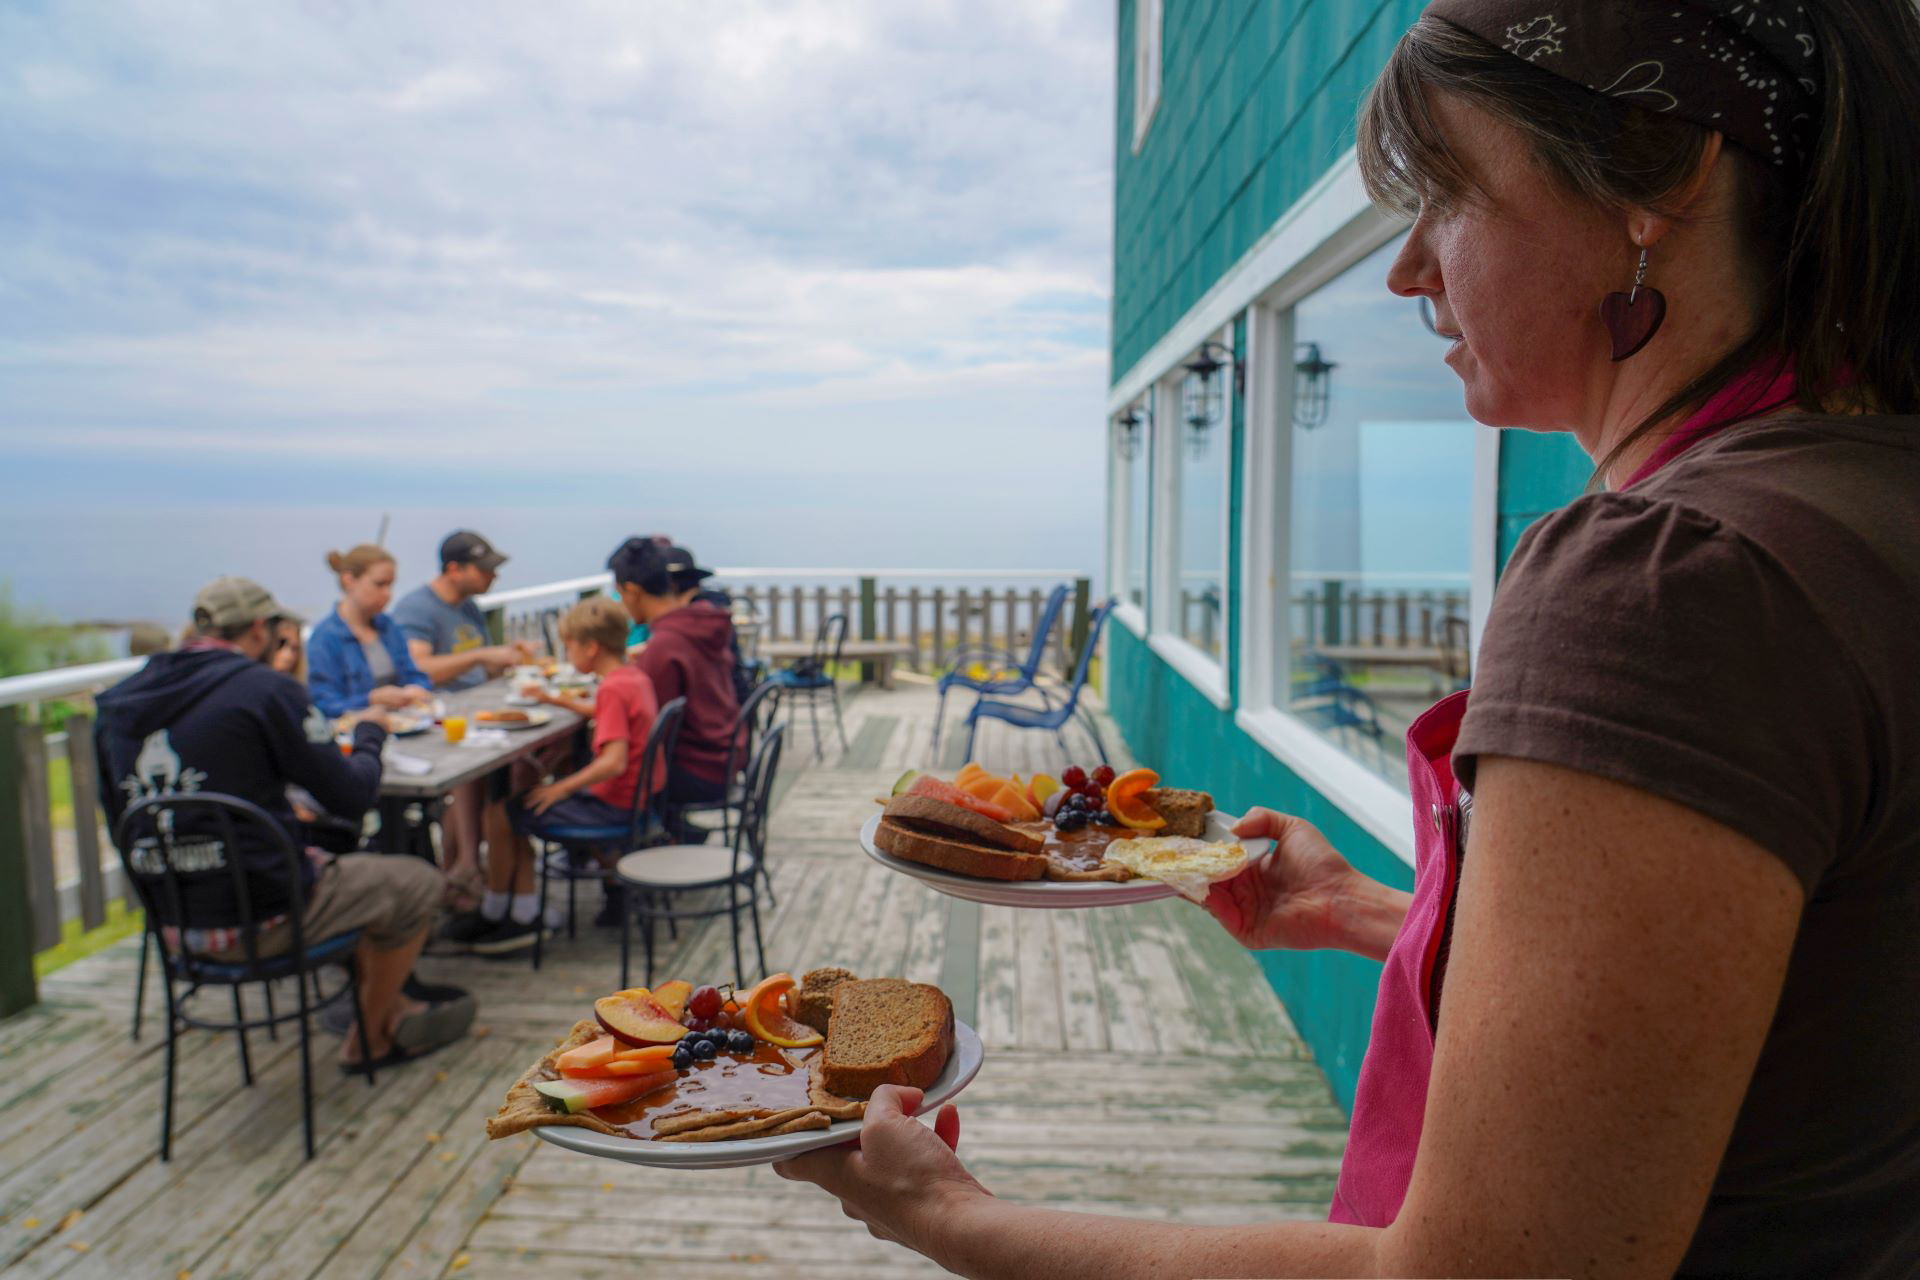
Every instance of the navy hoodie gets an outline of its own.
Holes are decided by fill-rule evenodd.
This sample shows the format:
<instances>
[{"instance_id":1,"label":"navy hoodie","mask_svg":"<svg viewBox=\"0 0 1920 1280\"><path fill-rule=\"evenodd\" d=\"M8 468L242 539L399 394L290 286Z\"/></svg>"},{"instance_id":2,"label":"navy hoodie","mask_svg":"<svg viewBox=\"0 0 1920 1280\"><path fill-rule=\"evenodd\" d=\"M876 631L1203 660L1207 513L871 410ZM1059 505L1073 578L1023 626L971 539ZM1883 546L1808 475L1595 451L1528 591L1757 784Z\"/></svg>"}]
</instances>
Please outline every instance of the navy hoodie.
<instances>
[{"instance_id":1,"label":"navy hoodie","mask_svg":"<svg viewBox=\"0 0 1920 1280\"><path fill-rule=\"evenodd\" d=\"M355 819L376 801L385 730L363 722L355 728L353 756L342 758L331 724L299 682L229 648L208 646L153 655L141 671L98 697L97 749L102 802L117 840L120 816L136 800L167 793L213 792L248 800L283 822L298 848L298 825L285 794L289 783L305 789L330 813ZM282 913L290 903L284 856L257 838L249 842L243 830L238 851L211 839L206 867L182 878L186 921L168 921L199 929L241 922L227 859L235 856L246 870L255 920ZM303 855L298 861L304 887L312 882L311 865ZM136 871L159 870L144 865L137 847L132 857ZM183 834L208 835L188 827Z\"/></svg>"},{"instance_id":2,"label":"navy hoodie","mask_svg":"<svg viewBox=\"0 0 1920 1280\"><path fill-rule=\"evenodd\" d=\"M633 663L652 680L660 706L684 695L688 701L681 720L672 768L711 783L725 782L731 740L739 705L733 685L733 632L730 614L710 603L697 600L657 618L650 624L650 636Z\"/></svg>"}]
</instances>

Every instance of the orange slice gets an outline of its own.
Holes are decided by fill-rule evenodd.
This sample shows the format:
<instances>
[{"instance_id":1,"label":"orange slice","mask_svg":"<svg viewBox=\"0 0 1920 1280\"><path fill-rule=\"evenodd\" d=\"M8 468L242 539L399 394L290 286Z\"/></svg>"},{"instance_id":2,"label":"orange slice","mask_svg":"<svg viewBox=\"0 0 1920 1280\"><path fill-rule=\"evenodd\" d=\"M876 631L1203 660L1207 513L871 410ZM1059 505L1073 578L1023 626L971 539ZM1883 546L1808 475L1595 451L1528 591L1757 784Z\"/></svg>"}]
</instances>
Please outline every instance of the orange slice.
<instances>
[{"instance_id":1,"label":"orange slice","mask_svg":"<svg viewBox=\"0 0 1920 1280\"><path fill-rule=\"evenodd\" d=\"M1167 821L1144 800L1144 793L1159 783L1159 776L1153 770L1141 768L1129 771L1116 777L1107 789L1107 809L1117 822L1131 829L1151 831L1163 828Z\"/></svg>"},{"instance_id":2,"label":"orange slice","mask_svg":"<svg viewBox=\"0 0 1920 1280\"><path fill-rule=\"evenodd\" d=\"M784 1048L798 1048L815 1046L824 1042L824 1037L812 1028L789 1017L782 1007L782 997L797 984L791 975L783 973L767 978L755 986L743 999L740 1020L749 1032L759 1039Z\"/></svg>"}]
</instances>

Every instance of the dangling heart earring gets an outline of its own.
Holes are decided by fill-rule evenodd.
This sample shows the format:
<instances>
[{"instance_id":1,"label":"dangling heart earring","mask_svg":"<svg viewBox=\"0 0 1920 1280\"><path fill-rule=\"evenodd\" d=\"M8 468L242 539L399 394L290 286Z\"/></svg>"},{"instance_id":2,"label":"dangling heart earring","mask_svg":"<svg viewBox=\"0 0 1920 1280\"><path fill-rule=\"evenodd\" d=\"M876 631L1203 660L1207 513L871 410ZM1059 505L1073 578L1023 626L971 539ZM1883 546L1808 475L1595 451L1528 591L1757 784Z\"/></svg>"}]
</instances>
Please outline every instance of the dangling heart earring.
<instances>
[{"instance_id":1,"label":"dangling heart earring","mask_svg":"<svg viewBox=\"0 0 1920 1280\"><path fill-rule=\"evenodd\" d=\"M1612 346L1612 362L1624 360L1641 350L1660 328L1666 314L1666 299L1658 289L1644 284L1647 267L1647 249L1642 246L1631 292L1608 293L1600 305L1600 316L1610 335Z\"/></svg>"}]
</instances>

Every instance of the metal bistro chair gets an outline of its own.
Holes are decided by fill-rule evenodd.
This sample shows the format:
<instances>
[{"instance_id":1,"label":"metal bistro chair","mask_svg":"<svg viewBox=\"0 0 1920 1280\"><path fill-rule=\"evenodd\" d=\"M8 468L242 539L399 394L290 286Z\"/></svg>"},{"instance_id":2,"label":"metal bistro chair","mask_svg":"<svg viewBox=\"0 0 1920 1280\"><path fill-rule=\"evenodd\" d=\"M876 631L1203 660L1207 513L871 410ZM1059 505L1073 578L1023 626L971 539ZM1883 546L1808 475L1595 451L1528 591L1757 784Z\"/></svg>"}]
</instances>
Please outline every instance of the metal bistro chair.
<instances>
[{"instance_id":1,"label":"metal bistro chair","mask_svg":"<svg viewBox=\"0 0 1920 1280\"><path fill-rule=\"evenodd\" d=\"M148 797L129 807L114 831L124 868L140 898L152 944L159 957L168 1014L161 1161L169 1161L178 1036L183 1027L236 1032L244 1083L254 1084L246 1031L297 1020L299 1027L305 1155L310 1160L314 1152L309 1013L350 995L362 1049L369 1043L359 999L354 951L361 935L357 929L308 943L302 928L304 901L301 875L304 859L283 824L251 802L215 792ZM180 931L235 926L233 921L196 920L182 889L192 882L202 887L224 875L229 877L245 961L225 964L164 943L160 930L169 925ZM243 831L269 847L284 863L290 945L286 951L265 958L258 954L260 922L246 868L237 853ZM234 1012L231 1021L189 1014L187 1004L203 987L228 987ZM269 983L291 977L298 994L298 1009L276 1015ZM240 987L253 981L262 984L268 1013L262 1019L245 1017ZM318 972L323 965L342 966L346 982L330 993L321 991ZM363 1071L371 1087L375 1076L370 1065Z\"/></svg>"},{"instance_id":2,"label":"metal bistro chair","mask_svg":"<svg viewBox=\"0 0 1920 1280\"><path fill-rule=\"evenodd\" d=\"M552 879L566 882L568 898L567 933L570 940L576 936L577 886L581 881L611 882L611 871L596 857L597 850L613 847L624 853L649 846L666 838L660 814L652 804L654 778L663 776L674 749L687 700L682 696L661 707L645 744L628 823L604 826L551 826L534 836L542 848L535 867L539 882L539 915L533 950L533 968L538 971L542 964L546 929L548 884Z\"/></svg>"},{"instance_id":3,"label":"metal bistro chair","mask_svg":"<svg viewBox=\"0 0 1920 1280\"><path fill-rule=\"evenodd\" d=\"M1028 654L1024 661L1016 661L1011 651L982 645L957 648L950 658L950 670L939 678L937 707L931 742L933 754L937 759L947 692L957 685L985 695L1011 697L1038 687L1036 683L1048 640L1056 624L1069 592L1068 584L1061 583L1050 593L1034 625ZM975 662L983 663L989 673L986 678L977 680L965 673L966 667ZM1015 674L1001 679L999 673L1011 667ZM1042 688L1043 701L1048 701Z\"/></svg>"},{"instance_id":4,"label":"metal bistro chair","mask_svg":"<svg viewBox=\"0 0 1920 1280\"><path fill-rule=\"evenodd\" d=\"M621 919L621 989L630 986L630 920L638 915L645 949L647 986L654 980L655 921L729 915L737 986L745 987L740 934L740 911L743 906L750 912L761 973L767 968L758 907L757 875L765 859L767 817L787 725L771 727L746 772L747 797L730 845L680 845L659 847L625 855L616 868L620 882L628 891ZM723 888L727 891L726 904L692 909L674 908L670 895Z\"/></svg>"},{"instance_id":5,"label":"metal bistro chair","mask_svg":"<svg viewBox=\"0 0 1920 1280\"><path fill-rule=\"evenodd\" d=\"M818 703L823 698L830 698L843 751L848 749L835 674L839 665L848 629L847 615L836 613L823 619L816 632L811 655L792 666L775 672L772 677L789 696L787 724L792 725L796 705L803 697L810 714L817 761L824 758L819 728Z\"/></svg>"},{"instance_id":6,"label":"metal bistro chair","mask_svg":"<svg viewBox=\"0 0 1920 1280\"><path fill-rule=\"evenodd\" d=\"M1062 704L1058 708L1047 705L1038 708L984 697L979 698L966 717L968 733L966 755L971 760L980 719L996 719L1018 728L1039 728L1051 730L1063 754L1070 755L1062 730L1075 717L1104 622L1116 602L1111 597L1092 612L1085 642L1077 661L1074 679ZM1109 760L1093 717L1089 713L1082 716L1082 722L1103 763Z\"/></svg>"},{"instance_id":7,"label":"metal bistro chair","mask_svg":"<svg viewBox=\"0 0 1920 1280\"><path fill-rule=\"evenodd\" d=\"M754 759L756 742L776 723L782 686L771 680L764 680L756 686L740 708L733 724L727 769L728 789L725 799L671 806L678 817L719 812L722 819L721 833L723 842L730 841L736 814L743 815L748 793L746 770ZM763 861L760 868L770 906L778 905Z\"/></svg>"}]
</instances>

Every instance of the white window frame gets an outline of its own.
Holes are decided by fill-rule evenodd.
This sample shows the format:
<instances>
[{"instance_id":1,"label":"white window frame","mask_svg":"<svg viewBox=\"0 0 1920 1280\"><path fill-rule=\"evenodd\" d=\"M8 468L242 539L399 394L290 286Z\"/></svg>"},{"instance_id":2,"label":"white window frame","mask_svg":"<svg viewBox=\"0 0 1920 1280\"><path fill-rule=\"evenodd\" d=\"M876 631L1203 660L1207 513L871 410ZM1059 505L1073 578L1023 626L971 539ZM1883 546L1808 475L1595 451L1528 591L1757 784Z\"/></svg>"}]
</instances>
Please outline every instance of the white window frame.
<instances>
[{"instance_id":1,"label":"white window frame","mask_svg":"<svg viewBox=\"0 0 1920 1280\"><path fill-rule=\"evenodd\" d=\"M1134 566L1128 562L1135 521L1151 521L1153 473L1151 447L1157 433L1149 424L1145 429L1148 448L1136 461L1148 467L1148 511L1133 511L1130 463L1121 458L1116 446L1116 419L1128 410L1124 408L1108 417L1109 445L1109 486L1111 514L1108 545L1109 593L1116 602L1110 617L1143 639L1149 631L1146 612L1127 598ZM1151 574L1153 550L1149 523L1146 547L1147 565L1142 566L1149 602L1152 598ZM1151 420L1153 406L1146 405L1145 410Z\"/></svg>"},{"instance_id":2,"label":"white window frame","mask_svg":"<svg viewBox=\"0 0 1920 1280\"><path fill-rule=\"evenodd\" d=\"M1136 154L1143 144L1157 111L1161 96L1163 68L1164 0L1135 0L1134 67L1134 111L1132 149Z\"/></svg>"}]
</instances>

